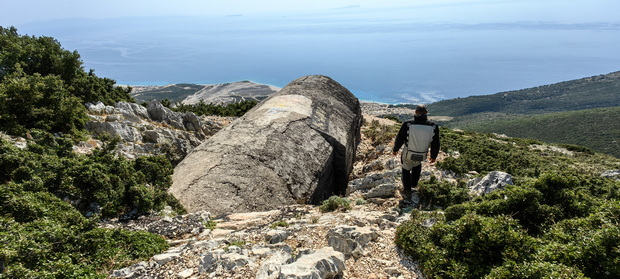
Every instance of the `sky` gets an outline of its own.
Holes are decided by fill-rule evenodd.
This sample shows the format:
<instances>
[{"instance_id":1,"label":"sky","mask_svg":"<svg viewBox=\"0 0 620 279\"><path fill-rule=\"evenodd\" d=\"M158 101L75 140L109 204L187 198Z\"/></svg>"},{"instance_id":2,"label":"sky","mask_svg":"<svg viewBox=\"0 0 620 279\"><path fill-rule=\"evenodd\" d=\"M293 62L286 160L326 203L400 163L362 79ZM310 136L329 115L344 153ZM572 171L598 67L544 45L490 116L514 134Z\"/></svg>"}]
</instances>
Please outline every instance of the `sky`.
<instances>
[{"instance_id":1,"label":"sky","mask_svg":"<svg viewBox=\"0 0 620 279\"><path fill-rule=\"evenodd\" d=\"M505 21L551 21L568 23L582 22L619 21L620 1L614 0L328 0L260 0L231 0L225 1L203 0L111 0L101 1L65 0L54 1L43 0L0 0L0 26L17 25L35 21L43 21L53 19L78 18L100 19L105 18L145 16L179 15L192 16L211 16L242 15L262 13L280 13L302 11L317 11L333 9L353 9L358 8L375 9L380 17L381 9L398 7L418 9L420 21L482 22Z\"/></svg>"},{"instance_id":2,"label":"sky","mask_svg":"<svg viewBox=\"0 0 620 279\"><path fill-rule=\"evenodd\" d=\"M209 84L248 80L282 87L295 78L308 74L325 74L335 79L363 99L387 102L431 102L443 99L495 93L526 88L612 72L620 70L620 6L619 0L284 0L175 0L118 0L96 1L72 0L0 0L0 27L16 26L20 34L55 37L65 49L79 51L87 69L95 69L98 75L115 79L119 84L140 85L162 85L172 83L194 83Z\"/></svg>"}]
</instances>

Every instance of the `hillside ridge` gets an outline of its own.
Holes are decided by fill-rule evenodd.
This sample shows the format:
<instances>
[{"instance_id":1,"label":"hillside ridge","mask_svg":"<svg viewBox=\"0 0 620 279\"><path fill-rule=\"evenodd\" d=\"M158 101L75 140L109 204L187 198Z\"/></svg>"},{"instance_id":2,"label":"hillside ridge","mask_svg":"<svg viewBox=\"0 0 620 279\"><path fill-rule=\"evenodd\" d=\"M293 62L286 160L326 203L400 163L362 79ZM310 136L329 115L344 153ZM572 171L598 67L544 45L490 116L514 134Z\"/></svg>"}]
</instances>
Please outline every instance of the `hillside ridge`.
<instances>
[{"instance_id":1,"label":"hillside ridge","mask_svg":"<svg viewBox=\"0 0 620 279\"><path fill-rule=\"evenodd\" d=\"M553 112L589 109L595 108L620 106L620 71L602 75L594 76L524 89L509 91L488 95L473 96L440 101L428 105L430 111L436 115L459 116L485 112L497 112L513 114L539 114Z\"/></svg>"},{"instance_id":2,"label":"hillside ridge","mask_svg":"<svg viewBox=\"0 0 620 279\"><path fill-rule=\"evenodd\" d=\"M131 96L138 102L148 102L152 100L162 100L167 99L172 102L178 102L184 104L196 104L202 101L213 104L222 105L248 100L260 101L276 93L280 88L275 86L257 83L250 81L239 81L230 83L214 84L200 84L182 83L159 86L132 86Z\"/></svg>"}]
</instances>

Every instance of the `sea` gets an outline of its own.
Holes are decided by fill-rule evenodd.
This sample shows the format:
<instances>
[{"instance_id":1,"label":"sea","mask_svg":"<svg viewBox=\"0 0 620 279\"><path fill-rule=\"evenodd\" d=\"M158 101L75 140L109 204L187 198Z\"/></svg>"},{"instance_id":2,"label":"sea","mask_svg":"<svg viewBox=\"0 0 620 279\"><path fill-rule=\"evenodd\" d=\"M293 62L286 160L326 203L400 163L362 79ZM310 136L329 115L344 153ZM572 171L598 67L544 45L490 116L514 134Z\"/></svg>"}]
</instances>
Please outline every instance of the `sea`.
<instances>
[{"instance_id":1,"label":"sea","mask_svg":"<svg viewBox=\"0 0 620 279\"><path fill-rule=\"evenodd\" d=\"M389 103L430 103L441 100L516 90L613 72L620 71L620 22L581 23L531 22L456 23L452 22L428 22L405 18L348 18L341 15L302 15L261 14L257 15L133 17L100 19L77 18L36 22L15 26L20 34L53 37L66 49L80 53L85 70L94 69L97 75L110 78L123 85L162 85L178 83L214 84L246 80L282 87L298 77L317 74L329 76L346 87L361 100Z\"/></svg>"}]
</instances>

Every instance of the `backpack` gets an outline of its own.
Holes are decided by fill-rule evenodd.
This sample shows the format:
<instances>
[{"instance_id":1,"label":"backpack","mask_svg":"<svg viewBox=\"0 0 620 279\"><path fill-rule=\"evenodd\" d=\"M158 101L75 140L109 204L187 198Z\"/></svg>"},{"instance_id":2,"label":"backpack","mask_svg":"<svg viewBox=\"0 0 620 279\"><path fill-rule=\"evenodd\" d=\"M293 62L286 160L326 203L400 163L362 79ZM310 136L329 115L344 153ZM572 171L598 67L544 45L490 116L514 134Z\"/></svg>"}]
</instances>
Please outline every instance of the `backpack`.
<instances>
[{"instance_id":1,"label":"backpack","mask_svg":"<svg viewBox=\"0 0 620 279\"><path fill-rule=\"evenodd\" d=\"M408 140L405 145L403 156L409 160L419 162L425 161L427 155L429 146L433 139L435 127L435 125L413 124L408 124L409 127L408 132Z\"/></svg>"}]
</instances>

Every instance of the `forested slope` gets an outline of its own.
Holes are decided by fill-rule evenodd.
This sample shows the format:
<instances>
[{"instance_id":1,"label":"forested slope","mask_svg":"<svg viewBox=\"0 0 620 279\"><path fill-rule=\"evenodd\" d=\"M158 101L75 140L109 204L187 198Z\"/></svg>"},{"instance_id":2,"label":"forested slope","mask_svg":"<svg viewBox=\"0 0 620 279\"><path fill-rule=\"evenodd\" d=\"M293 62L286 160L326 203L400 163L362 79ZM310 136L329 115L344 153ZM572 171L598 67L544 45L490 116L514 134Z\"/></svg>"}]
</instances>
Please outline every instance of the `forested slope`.
<instances>
[{"instance_id":1,"label":"forested slope","mask_svg":"<svg viewBox=\"0 0 620 279\"><path fill-rule=\"evenodd\" d=\"M491 112L507 114L539 114L555 112L580 110L598 108L620 106L620 72L608 73L610 74L596 76L525 89L505 92L489 95L453 99L436 102L428 105L429 109L434 115L457 116L469 115L479 113Z\"/></svg>"},{"instance_id":2,"label":"forested slope","mask_svg":"<svg viewBox=\"0 0 620 279\"><path fill-rule=\"evenodd\" d=\"M596 151L620 157L620 107L612 107L587 110L562 112L538 115L532 115L482 121L472 119L478 115L460 117L457 121L446 123L450 127L481 132L505 134L512 137L537 139L542 141L577 145L587 147Z\"/></svg>"}]
</instances>

